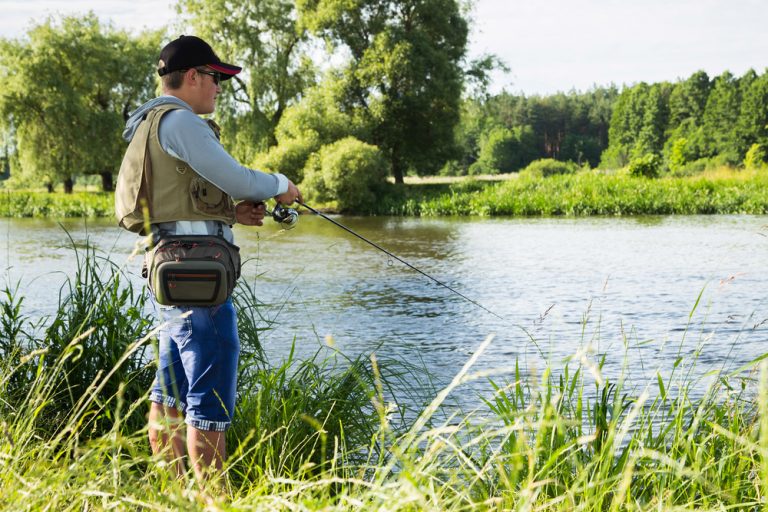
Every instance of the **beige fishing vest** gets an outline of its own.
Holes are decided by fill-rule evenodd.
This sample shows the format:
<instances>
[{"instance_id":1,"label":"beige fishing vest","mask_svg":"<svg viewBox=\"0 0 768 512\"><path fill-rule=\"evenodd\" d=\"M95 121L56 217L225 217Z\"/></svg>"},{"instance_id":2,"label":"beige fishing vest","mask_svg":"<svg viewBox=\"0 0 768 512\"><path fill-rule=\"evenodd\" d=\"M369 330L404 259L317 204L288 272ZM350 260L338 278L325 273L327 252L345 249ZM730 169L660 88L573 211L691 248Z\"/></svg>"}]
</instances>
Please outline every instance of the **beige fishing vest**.
<instances>
[{"instance_id":1,"label":"beige fishing vest","mask_svg":"<svg viewBox=\"0 0 768 512\"><path fill-rule=\"evenodd\" d=\"M234 204L231 197L196 173L188 164L171 156L162 149L158 136L160 121L163 115L172 110L183 107L176 105L162 105L149 111L138 127L129 145L121 165L116 185L115 200L115 209L120 226L130 231L146 235L146 225L164 222L184 220L216 220L231 224L235 222Z\"/></svg>"}]
</instances>

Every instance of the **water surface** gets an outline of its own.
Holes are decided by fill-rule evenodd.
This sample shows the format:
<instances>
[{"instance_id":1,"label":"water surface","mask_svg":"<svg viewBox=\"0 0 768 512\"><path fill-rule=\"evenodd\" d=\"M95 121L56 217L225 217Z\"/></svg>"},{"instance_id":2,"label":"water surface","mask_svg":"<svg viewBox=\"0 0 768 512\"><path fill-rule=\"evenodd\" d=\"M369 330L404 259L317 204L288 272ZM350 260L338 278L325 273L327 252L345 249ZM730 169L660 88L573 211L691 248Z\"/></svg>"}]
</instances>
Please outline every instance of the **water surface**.
<instances>
[{"instance_id":1,"label":"water surface","mask_svg":"<svg viewBox=\"0 0 768 512\"><path fill-rule=\"evenodd\" d=\"M561 219L373 218L337 217L340 221L491 310L502 320L450 292L322 219L303 214L296 229L282 233L273 222L260 229L237 227L235 233L245 261L243 277L256 286L270 328L262 338L271 359L281 359L294 341L301 358L313 353L331 338L335 347L350 355L376 353L381 357L396 357L427 367L438 386L448 382L488 334L495 334L494 341L477 363L476 370L510 369L518 360L532 373L540 372L547 360L557 367L574 354L584 354L589 362L607 354L603 376L614 379L626 362L630 379L637 387L655 381L657 371L668 376L677 358L698 356L695 372L700 375L714 369L735 368L768 351L766 332L768 276L765 263L768 246L765 216L710 216ZM51 221L2 219L0 225L0 268L11 283L21 282L28 312L51 314L64 276L76 268L67 231L78 245L88 239L115 262L124 263L137 238L105 221L71 221L60 225ZM127 265L139 287L137 259ZM465 387L462 398L471 403L475 392Z\"/></svg>"}]
</instances>

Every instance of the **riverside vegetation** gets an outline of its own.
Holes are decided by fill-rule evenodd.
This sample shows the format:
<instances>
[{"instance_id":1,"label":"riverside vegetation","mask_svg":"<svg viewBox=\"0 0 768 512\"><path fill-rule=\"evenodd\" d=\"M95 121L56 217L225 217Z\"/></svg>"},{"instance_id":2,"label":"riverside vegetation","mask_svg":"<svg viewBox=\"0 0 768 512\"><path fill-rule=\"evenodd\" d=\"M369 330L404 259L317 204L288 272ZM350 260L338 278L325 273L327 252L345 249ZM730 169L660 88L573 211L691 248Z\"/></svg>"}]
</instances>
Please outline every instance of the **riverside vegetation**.
<instances>
[{"instance_id":1,"label":"riverside vegetation","mask_svg":"<svg viewBox=\"0 0 768 512\"><path fill-rule=\"evenodd\" d=\"M310 204L332 211L343 209L359 214L434 216L449 215L514 216L654 215L659 214L764 214L768 212L768 172L762 169L740 170L724 167L689 176L671 176L652 178L623 171L613 173L596 170L577 170L574 165L556 163L567 167L565 172L548 175L541 174L552 166L533 163L516 178L498 181L470 178L457 178L452 182L425 179L416 184L380 186L374 198L348 199L341 208L338 201L328 200ZM112 193L82 192L66 194L0 189L0 217L111 217L115 214Z\"/></svg>"},{"instance_id":2,"label":"riverside vegetation","mask_svg":"<svg viewBox=\"0 0 768 512\"><path fill-rule=\"evenodd\" d=\"M606 381L599 372L604 360L591 361L586 333L581 354L537 374L515 365L508 381L492 381L494 392L480 398L477 410L461 411L446 406L452 392L476 378L471 367L492 339L484 340L448 386L426 397L409 396L410 412L397 402L423 371L401 361L377 359L374 354L349 359L327 347L305 362L289 357L276 364L267 360L259 344L259 335L268 325L259 315L260 304L249 285L241 283L235 296L243 348L237 415L228 435L231 451L226 467L229 489L211 504L190 475L176 480L171 468L150 456L144 424L147 385L152 377L153 324L145 314L145 294L134 291L119 265L87 246L76 250L78 271L61 289L58 311L49 319L31 319L24 311L24 299L17 286L5 285L0 312L0 510L200 510L385 510L763 510L768 489L768 368L763 356L730 374L716 373L704 382L692 377L696 359L678 359L670 376L662 377L648 390L629 389L622 379ZM695 326L682 336L695 336Z\"/></svg>"}]
</instances>

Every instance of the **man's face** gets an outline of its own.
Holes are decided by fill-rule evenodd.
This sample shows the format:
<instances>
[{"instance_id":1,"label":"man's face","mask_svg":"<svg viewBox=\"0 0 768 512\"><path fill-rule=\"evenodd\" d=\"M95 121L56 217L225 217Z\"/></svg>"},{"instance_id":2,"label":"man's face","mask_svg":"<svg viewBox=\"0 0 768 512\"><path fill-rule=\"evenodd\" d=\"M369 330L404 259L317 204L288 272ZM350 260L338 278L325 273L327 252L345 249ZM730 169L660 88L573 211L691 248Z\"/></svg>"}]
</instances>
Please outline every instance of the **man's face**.
<instances>
[{"instance_id":1,"label":"man's face","mask_svg":"<svg viewBox=\"0 0 768 512\"><path fill-rule=\"evenodd\" d=\"M205 67L201 67L188 71L193 74L191 78L194 80L196 95L195 93L196 104L192 105L196 114L209 114L215 111L215 101L216 97L221 90L219 83L221 75L217 72Z\"/></svg>"}]
</instances>

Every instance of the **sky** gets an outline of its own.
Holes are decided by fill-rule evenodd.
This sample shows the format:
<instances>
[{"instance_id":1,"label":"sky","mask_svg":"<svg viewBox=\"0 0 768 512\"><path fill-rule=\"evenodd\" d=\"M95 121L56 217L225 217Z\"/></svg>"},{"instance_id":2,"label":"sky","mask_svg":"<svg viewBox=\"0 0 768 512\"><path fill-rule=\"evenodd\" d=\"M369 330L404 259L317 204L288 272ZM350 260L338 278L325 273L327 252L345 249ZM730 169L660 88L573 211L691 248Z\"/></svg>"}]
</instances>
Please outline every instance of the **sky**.
<instances>
[{"instance_id":1,"label":"sky","mask_svg":"<svg viewBox=\"0 0 768 512\"><path fill-rule=\"evenodd\" d=\"M620 87L644 81L649 83L685 79L697 70L705 70L712 78L727 69L738 76L751 68L762 74L768 65L768 0L475 0L471 13L472 23L468 53L470 59L488 53L497 55L510 68L508 73L493 73L492 92L504 90L528 95L587 90L594 86L616 85ZM135 31L170 24L174 18L174 2L139 0L0 0L0 37L21 37L34 21L41 21L49 14L82 14L92 9L103 21L110 20L115 26Z\"/></svg>"}]
</instances>

